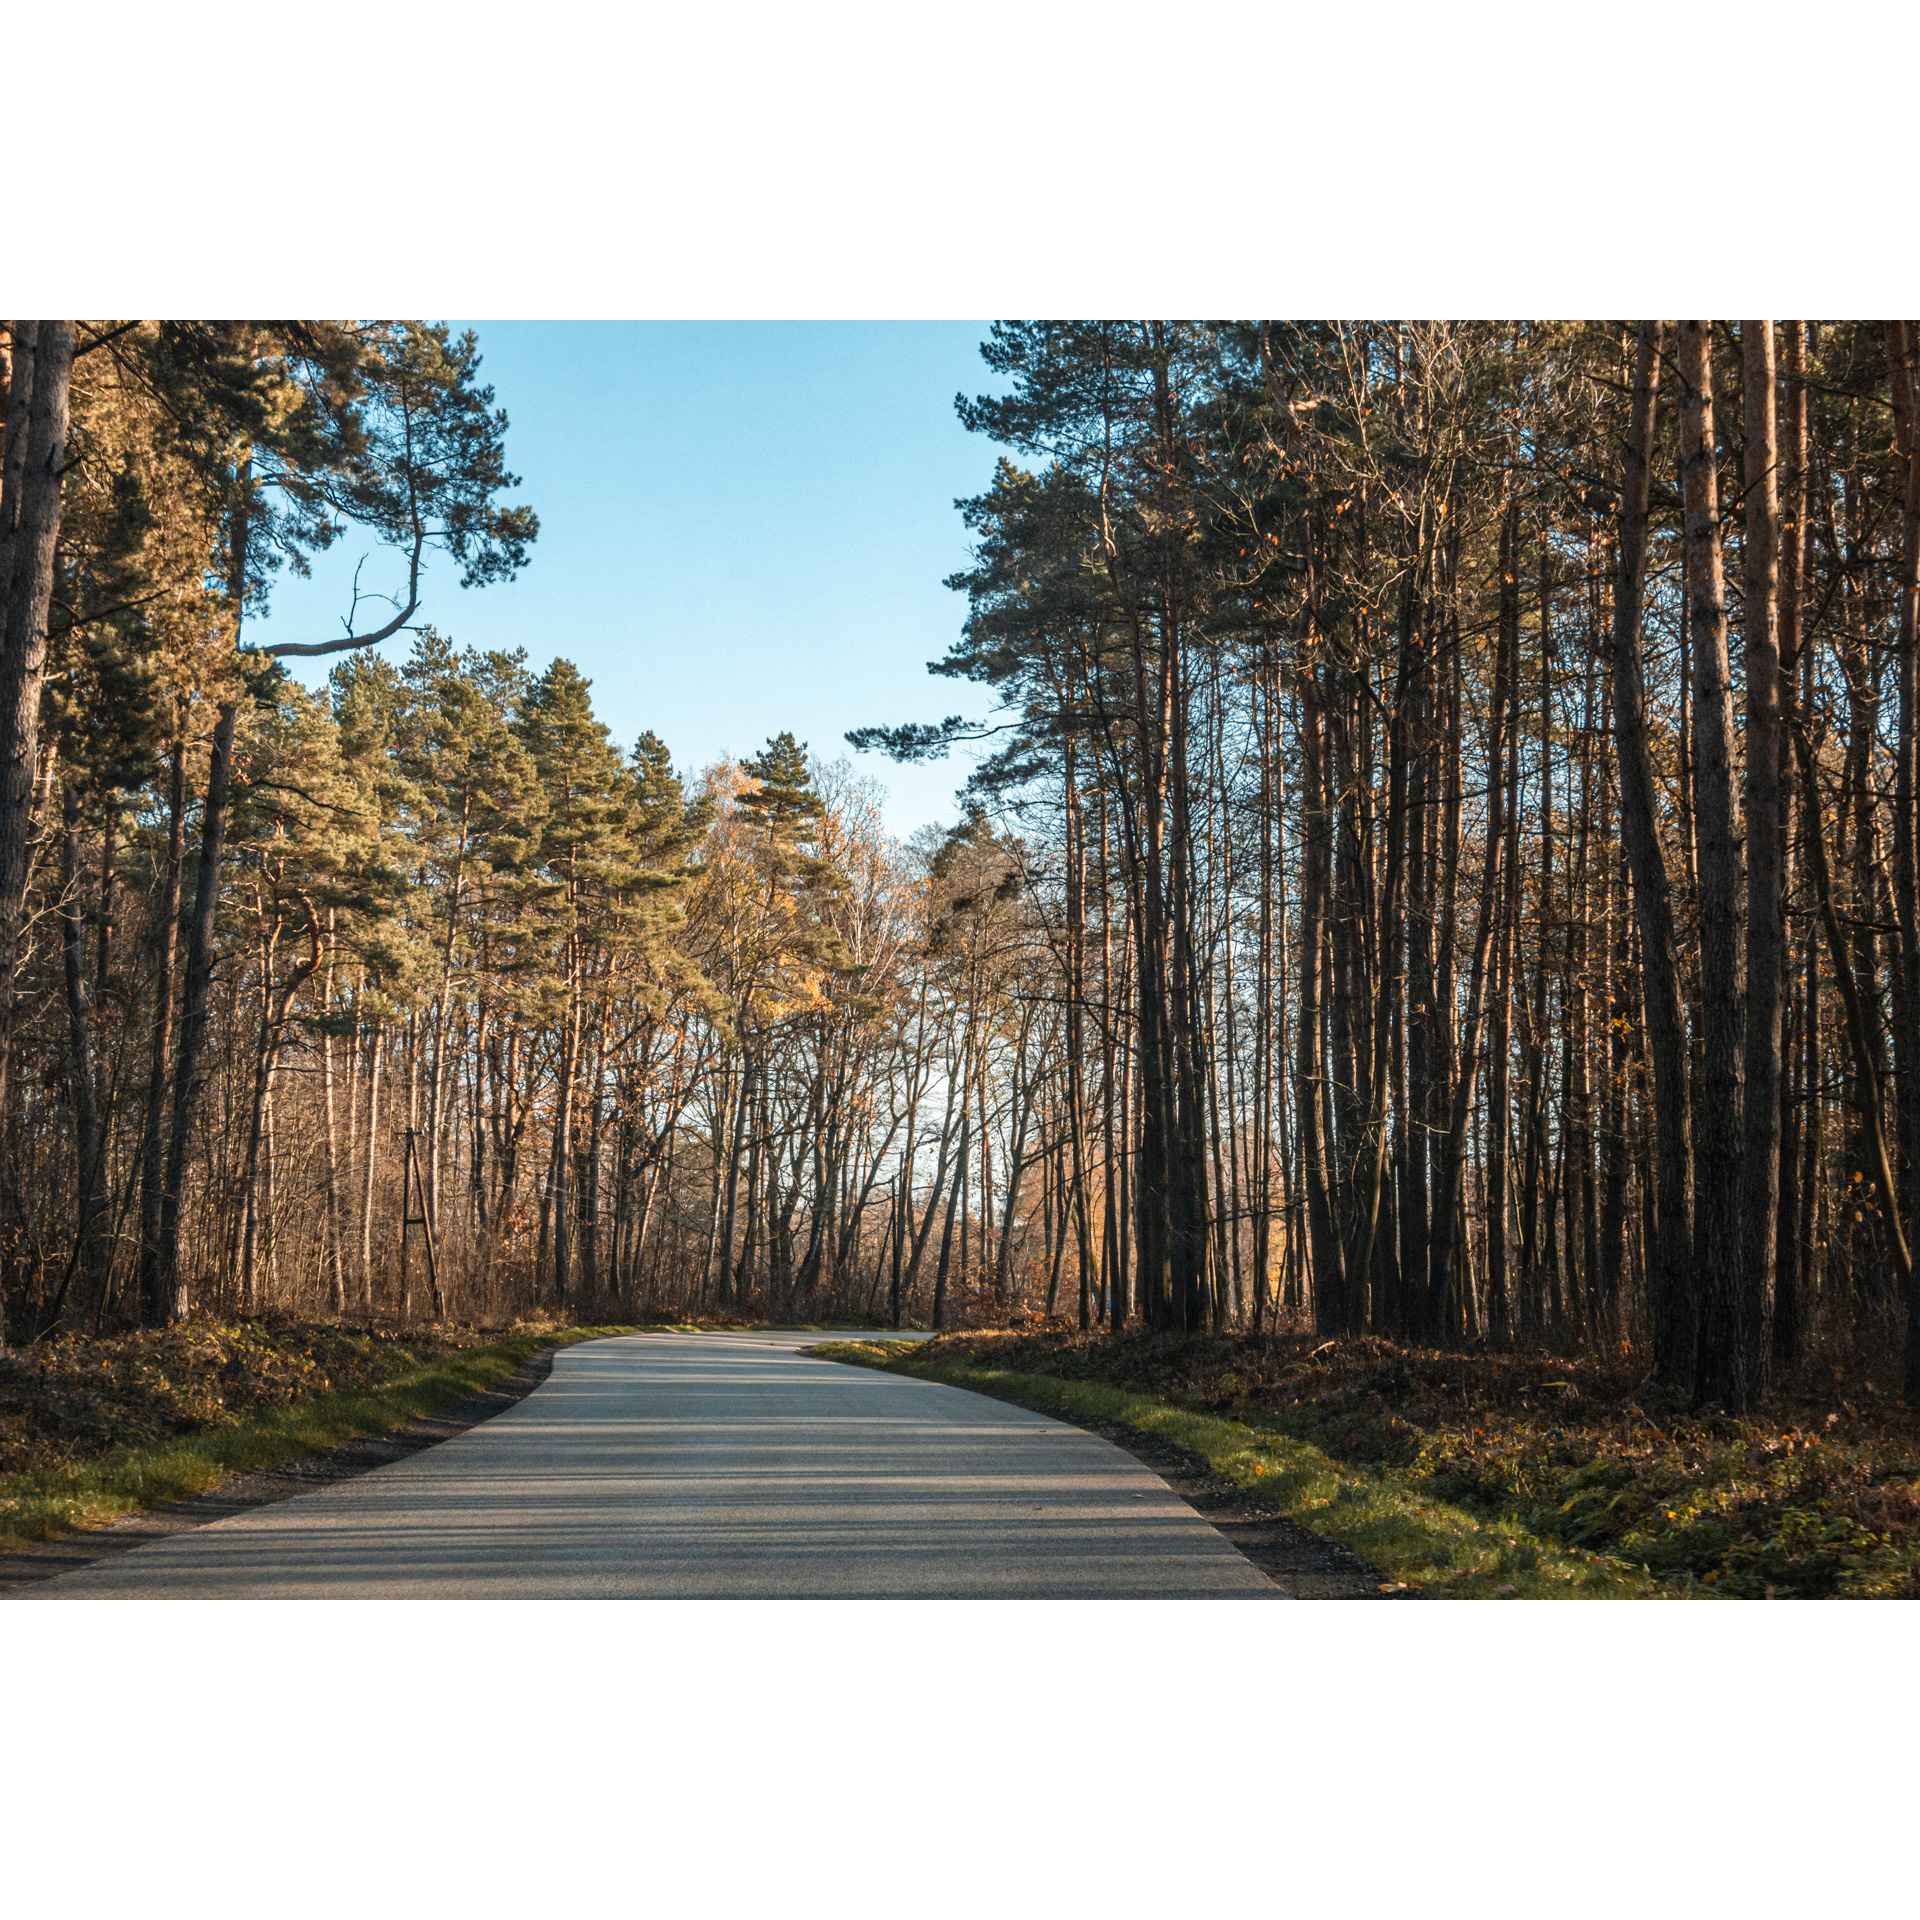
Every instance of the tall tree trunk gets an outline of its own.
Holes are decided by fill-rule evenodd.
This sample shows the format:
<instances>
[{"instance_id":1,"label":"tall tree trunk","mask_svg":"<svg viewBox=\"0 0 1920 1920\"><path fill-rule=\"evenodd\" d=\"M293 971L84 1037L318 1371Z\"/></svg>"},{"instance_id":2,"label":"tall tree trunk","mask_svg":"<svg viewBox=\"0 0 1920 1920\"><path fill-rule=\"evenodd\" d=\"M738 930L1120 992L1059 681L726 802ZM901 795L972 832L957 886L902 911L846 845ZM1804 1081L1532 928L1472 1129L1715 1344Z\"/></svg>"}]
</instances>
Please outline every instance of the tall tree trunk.
<instances>
[{"instance_id":1,"label":"tall tree trunk","mask_svg":"<svg viewBox=\"0 0 1920 1920\"><path fill-rule=\"evenodd\" d=\"M1427 1272L1429 1259L1428 1190L1431 1104L1430 1045L1435 987L1433 943L1433 897L1437 755L1432 726L1432 673L1424 661L1409 695L1421 737L1418 752L1411 755L1409 773L1407 876L1404 944L1407 972L1404 1025L1405 1083L1399 1113L1397 1224L1402 1282L1395 1315L1389 1317L1384 1330L1403 1337L1408 1331L1408 1285Z\"/></svg>"},{"instance_id":2,"label":"tall tree trunk","mask_svg":"<svg viewBox=\"0 0 1920 1920\"><path fill-rule=\"evenodd\" d=\"M165 1325L176 1316L177 1306L164 1281L161 1232L166 1144L166 1085L171 1057L185 822L186 715L182 707L171 761L167 850L158 913L158 950L155 961L151 1041L141 1161L139 1296L141 1314L147 1325Z\"/></svg>"},{"instance_id":3,"label":"tall tree trunk","mask_svg":"<svg viewBox=\"0 0 1920 1920\"><path fill-rule=\"evenodd\" d=\"M449 1034L455 952L474 796L470 786L463 790L460 830L448 892L448 923L442 947L441 981L435 1011L435 1038L428 1093L425 1207L430 1231L437 1236L442 1233L440 1195L442 1119L450 1061Z\"/></svg>"},{"instance_id":4,"label":"tall tree trunk","mask_svg":"<svg viewBox=\"0 0 1920 1920\"><path fill-rule=\"evenodd\" d=\"M733 1304L733 1246L740 1172L740 1159L745 1135L752 1085L752 1053L745 1041L745 1011L740 1018L743 1041L740 1058L741 1081L729 1134L720 1227L717 1246L721 1279L721 1302L723 1306ZM738 1310L744 1312L746 1302L743 1294L738 1302Z\"/></svg>"},{"instance_id":5,"label":"tall tree trunk","mask_svg":"<svg viewBox=\"0 0 1920 1920\"><path fill-rule=\"evenodd\" d=\"M588 1099L588 1141L584 1174L581 1243L583 1289L589 1300L611 1290L605 1278L601 1226L601 1173L603 1154L603 1090L609 991L599 997L585 1083Z\"/></svg>"},{"instance_id":6,"label":"tall tree trunk","mask_svg":"<svg viewBox=\"0 0 1920 1920\"><path fill-rule=\"evenodd\" d=\"M270 1107L270 1084L275 1045L273 966L283 919L277 914L269 921L262 911L259 947L259 984L260 1017L254 1050L254 1067L241 1174L240 1301L242 1315L251 1317L259 1311L258 1278L258 1252L260 1237L260 1209L258 1195L262 1149ZM256 907L264 905L256 892Z\"/></svg>"},{"instance_id":7,"label":"tall tree trunk","mask_svg":"<svg viewBox=\"0 0 1920 1920\"><path fill-rule=\"evenodd\" d=\"M319 920L310 900L300 898L307 920L309 954L277 986L272 979L273 962L282 920L277 913L262 941L261 1020L255 1059L255 1076L242 1177L243 1210L242 1302L245 1313L255 1314L271 1303L261 1280L261 1265L272 1268L272 1204L274 1124L273 1094L275 1078L294 996L319 967L322 955ZM263 1176L266 1189L265 1204L259 1199Z\"/></svg>"},{"instance_id":8,"label":"tall tree trunk","mask_svg":"<svg viewBox=\"0 0 1920 1920\"><path fill-rule=\"evenodd\" d=\"M1913 1283L1913 1266L1901 1224L1888 1145L1882 1121L1883 1105L1879 1069L1849 949L1834 903L1830 871L1824 847L1824 826L1812 755L1803 732L1795 728L1794 742L1800 766L1807 823L1804 840L1817 903L1828 938L1829 952L1842 1002L1858 1088L1858 1103L1868 1155L1875 1170L1874 1189L1886 1202L1888 1236L1903 1288L1910 1293Z\"/></svg>"},{"instance_id":9,"label":"tall tree trunk","mask_svg":"<svg viewBox=\"0 0 1920 1920\"><path fill-rule=\"evenodd\" d=\"M555 1131L550 1193L552 1216L553 1280L555 1301L564 1306L571 1292L572 1214L573 1201L570 1180L573 1145L574 1094L582 1041L582 1016L579 953L569 951L570 1005L564 1029L556 1094Z\"/></svg>"},{"instance_id":10,"label":"tall tree trunk","mask_svg":"<svg viewBox=\"0 0 1920 1920\"><path fill-rule=\"evenodd\" d=\"M78 1299L80 1315L97 1314L105 1291L108 1214L104 1132L96 1100L90 994L85 963L83 918L80 896L81 809L78 791L70 775L62 781L61 926L68 1028L68 1085L74 1125L76 1225L74 1261L80 1283Z\"/></svg>"},{"instance_id":11,"label":"tall tree trunk","mask_svg":"<svg viewBox=\"0 0 1920 1920\"><path fill-rule=\"evenodd\" d=\"M1745 443L1744 634L1747 708L1745 806L1747 841L1746 1005L1742 1281L1738 1302L1738 1403L1746 1405L1766 1392L1771 1358L1770 1332L1780 1191L1782 1068L1786 971L1784 822L1781 803L1786 771L1778 616L1780 530L1776 475L1775 360L1771 321L1741 322Z\"/></svg>"},{"instance_id":12,"label":"tall tree trunk","mask_svg":"<svg viewBox=\"0 0 1920 1920\"><path fill-rule=\"evenodd\" d=\"M362 1178L359 1268L363 1309L370 1318L374 1309L373 1231L381 1073L386 1034L384 1026L375 1026L370 1045L368 1109ZM507 1203L503 1185L502 1215Z\"/></svg>"},{"instance_id":13,"label":"tall tree trunk","mask_svg":"<svg viewBox=\"0 0 1920 1920\"><path fill-rule=\"evenodd\" d=\"M1470 1274L1457 1269L1453 1252L1459 1243L1462 1270L1471 1254L1463 1229L1465 1214L1464 1168L1478 1076L1488 958L1491 946L1504 844L1503 787L1497 773L1489 783L1475 936L1470 962L1467 1006L1455 1068L1434 1213L1428 1308L1430 1329L1450 1340L1457 1340L1471 1308ZM1504 761L1504 731L1513 664L1511 644L1518 636L1503 625L1497 642L1487 735L1486 766L1497 770Z\"/></svg>"},{"instance_id":14,"label":"tall tree trunk","mask_svg":"<svg viewBox=\"0 0 1920 1920\"><path fill-rule=\"evenodd\" d=\"M1284 872L1284 853L1276 860L1274 843L1279 811L1277 663L1271 659L1272 636L1263 636L1267 657L1255 689L1259 703L1260 781L1258 816L1257 930L1253 1008L1252 1117L1248 1157L1247 1191L1251 1212L1251 1252L1253 1283L1253 1331L1264 1334L1271 1307L1277 1320L1270 1275L1273 1215L1271 1202L1275 1063L1274 1045L1277 1008L1275 955L1276 923L1274 892L1276 870ZM1278 933L1284 945L1284 921Z\"/></svg>"},{"instance_id":15,"label":"tall tree trunk","mask_svg":"<svg viewBox=\"0 0 1920 1920\"><path fill-rule=\"evenodd\" d=\"M189 1138L202 1082L202 1058L209 1026L214 930L219 890L219 876L230 802L230 783L238 704L232 699L221 703L209 756L209 774L203 802L201 840L193 912L189 923L182 1020L160 1210L158 1296L149 1306L153 1323L167 1325L187 1311L186 1283L179 1263L181 1215Z\"/></svg>"},{"instance_id":16,"label":"tall tree trunk","mask_svg":"<svg viewBox=\"0 0 1920 1920\"><path fill-rule=\"evenodd\" d=\"M1798 321L1784 322L1787 419L1782 459L1784 469L1779 576L1778 642L1780 655L1783 772L1779 807L1783 902L1790 889L1786 869L1790 856L1793 787L1784 764L1795 713L1794 688L1802 666L1802 613L1807 545L1807 412L1804 327ZM1783 1115L1779 1226L1776 1234L1772 1350L1775 1363L1790 1365L1799 1359L1804 1293L1805 1206L1814 1188L1799 1174L1800 1135L1817 1138L1818 1127L1801 1110L1818 1111L1819 1083L1810 1066L1818 1053L1818 987L1816 962L1798 1012L1802 1031L1797 1096ZM1808 926L1809 953L1813 953L1813 930Z\"/></svg>"},{"instance_id":17,"label":"tall tree trunk","mask_svg":"<svg viewBox=\"0 0 1920 1920\"><path fill-rule=\"evenodd\" d=\"M1656 1369L1669 1384L1690 1382L1693 1368L1692 1199L1692 1144L1686 1029L1669 882L1658 832L1656 791L1649 747L1640 635L1647 543L1647 519L1660 371L1662 322L1640 322L1623 481L1612 650L1614 715L1619 758L1623 835L1630 865L1639 930L1654 1087L1658 1215L1652 1274Z\"/></svg>"},{"instance_id":18,"label":"tall tree trunk","mask_svg":"<svg viewBox=\"0 0 1920 1920\"><path fill-rule=\"evenodd\" d=\"M1527 1105L1520 1222L1523 1256L1523 1286L1517 1318L1522 1337L1537 1337L1544 1325L1543 1240L1551 1235L1550 1224L1543 1235L1540 1205L1548 1155L1546 1117L1548 978L1547 958L1552 914L1554 811L1552 756L1553 653L1551 547L1547 524L1540 529L1538 578L1540 645L1539 819L1540 840L1533 991L1528 1023L1525 1062ZM1643 543L1645 515L1643 506L1640 522Z\"/></svg>"},{"instance_id":19,"label":"tall tree trunk","mask_svg":"<svg viewBox=\"0 0 1920 1920\"><path fill-rule=\"evenodd\" d=\"M971 1120L970 1085L963 1083L960 1104L960 1122L959 1139L942 1231L934 1291L932 1326L936 1332L948 1325L948 1283L957 1207L962 1203L967 1192ZM965 1073L969 1081L971 1076L971 1053L968 1049Z\"/></svg>"},{"instance_id":20,"label":"tall tree trunk","mask_svg":"<svg viewBox=\"0 0 1920 1920\"><path fill-rule=\"evenodd\" d=\"M1920 662L1916 658L1916 629L1920 624L1920 408L1915 391L1914 366L1920 345L1914 321L1894 321L1888 327L1898 453L1904 465L1903 523L1898 625L1900 707L1895 809L1895 895L1905 987L1904 1002L1908 1071L1900 1092L1908 1179L1906 1210L1908 1221L1920 1221L1920 1088L1912 1084L1920 1074L1920 898L1916 883L1916 756L1920 751ZM1920 1402L1920 1295L1909 1284L1907 1304L1908 1322L1904 1362L1904 1391L1909 1402Z\"/></svg>"},{"instance_id":21,"label":"tall tree trunk","mask_svg":"<svg viewBox=\"0 0 1920 1920\"><path fill-rule=\"evenodd\" d=\"M1322 994L1328 949L1327 907L1331 862L1331 807L1327 798L1316 672L1304 662L1300 673L1303 782L1302 918L1297 1118L1301 1137L1300 1158L1307 1196L1311 1271L1311 1306L1316 1331L1324 1337L1343 1329L1346 1318L1340 1241L1333 1213L1330 1131Z\"/></svg>"},{"instance_id":22,"label":"tall tree trunk","mask_svg":"<svg viewBox=\"0 0 1920 1920\"><path fill-rule=\"evenodd\" d=\"M1603 1109L1602 1160L1603 1169L1598 1262L1602 1292L1602 1316L1598 1329L1610 1347L1619 1340L1623 1321L1623 1296L1628 1292L1627 1189L1631 1163L1627 1130L1627 1090L1630 1072L1628 1033L1632 1021L1625 891L1620 861L1610 848L1606 864L1606 924L1608 991L1608 1077Z\"/></svg>"},{"instance_id":23,"label":"tall tree trunk","mask_svg":"<svg viewBox=\"0 0 1920 1920\"><path fill-rule=\"evenodd\" d=\"M1701 1316L1695 1394L1741 1412L1752 1398L1741 1321L1744 1231L1742 1002L1740 925L1742 820L1734 780L1735 749L1719 514L1710 322L1680 322L1682 476L1685 499L1688 589L1695 659L1700 885L1699 918L1704 1044L1696 1162L1695 1251L1701 1286Z\"/></svg>"},{"instance_id":24,"label":"tall tree trunk","mask_svg":"<svg viewBox=\"0 0 1920 1920\"><path fill-rule=\"evenodd\" d=\"M1386 717L1388 732L1388 795L1386 865L1376 936L1368 1082L1372 1094L1365 1135L1370 1164L1364 1167L1356 1195L1353 1234L1344 1259L1348 1275L1371 1273L1378 1229L1388 1141L1389 1043L1399 1012L1400 967L1394 964L1393 947L1401 914L1400 897L1404 868L1407 783L1406 692L1413 675L1421 638L1417 613L1422 558L1426 547L1428 503L1423 501L1413 561L1403 591L1394 692ZM1346 1330L1357 1334L1367 1329L1353 1316ZM1498 761L1498 722L1493 753Z\"/></svg>"},{"instance_id":25,"label":"tall tree trunk","mask_svg":"<svg viewBox=\"0 0 1920 1920\"><path fill-rule=\"evenodd\" d=\"M336 1097L335 1036L328 1025L320 1031L324 1113L324 1133L326 1270L328 1275L330 1309L337 1317L346 1311L344 1227ZM334 1004L334 970L337 951L336 909L329 907L327 934L327 964L322 995L324 1014L330 1021Z\"/></svg>"},{"instance_id":26,"label":"tall tree trunk","mask_svg":"<svg viewBox=\"0 0 1920 1920\"><path fill-rule=\"evenodd\" d=\"M1489 760L1489 788L1504 781L1505 844L1498 924L1488 1091L1487 1317L1489 1338L1497 1347L1507 1344L1510 1330L1507 1211L1513 933L1518 877L1518 746L1520 731L1517 695L1505 767ZM1500 573L1499 611L1516 687L1520 622L1518 593L1520 502L1516 492L1502 521L1498 561Z\"/></svg>"},{"instance_id":27,"label":"tall tree trunk","mask_svg":"<svg viewBox=\"0 0 1920 1920\"><path fill-rule=\"evenodd\" d=\"M1124 1117L1117 1114L1116 1072L1124 1014L1115 987L1111 905L1111 853L1105 784L1095 787L1099 803L1100 835L1099 891L1102 929L1101 991L1104 1005L1101 1022L1102 1235L1101 1258L1110 1332L1117 1336L1125 1328L1130 1304L1126 1264L1121 1251L1125 1206L1121 1193L1120 1143L1126 1136Z\"/></svg>"},{"instance_id":28,"label":"tall tree trunk","mask_svg":"<svg viewBox=\"0 0 1920 1920\"><path fill-rule=\"evenodd\" d=\"M1597 578L1589 569L1589 640L1579 730L1579 796L1568 881L1563 1003L1564 1027L1563 1083L1566 1177L1563 1183L1568 1252L1565 1296L1566 1330L1576 1342L1583 1338L1588 1295L1594 1283L1597 1248L1593 1162L1594 1133L1590 1075L1593 827L1595 803L1594 746Z\"/></svg>"},{"instance_id":29,"label":"tall tree trunk","mask_svg":"<svg viewBox=\"0 0 1920 1920\"><path fill-rule=\"evenodd\" d=\"M9 1111L11 1025L36 827L43 757L39 729L61 503L74 333L72 321L14 321L12 327L4 454L0 458L0 653L0 1114Z\"/></svg>"},{"instance_id":30,"label":"tall tree trunk","mask_svg":"<svg viewBox=\"0 0 1920 1920\"><path fill-rule=\"evenodd\" d=\"M185 1286L179 1271L180 1212L187 1146L202 1078L202 1055L209 1028L214 936L230 796L239 697L237 692L220 702L210 749L194 910L190 924L183 1010L161 1211L159 1324L176 1319L186 1310ZM245 615L253 466L249 453L236 469L228 545L226 591L236 648Z\"/></svg>"}]
</instances>

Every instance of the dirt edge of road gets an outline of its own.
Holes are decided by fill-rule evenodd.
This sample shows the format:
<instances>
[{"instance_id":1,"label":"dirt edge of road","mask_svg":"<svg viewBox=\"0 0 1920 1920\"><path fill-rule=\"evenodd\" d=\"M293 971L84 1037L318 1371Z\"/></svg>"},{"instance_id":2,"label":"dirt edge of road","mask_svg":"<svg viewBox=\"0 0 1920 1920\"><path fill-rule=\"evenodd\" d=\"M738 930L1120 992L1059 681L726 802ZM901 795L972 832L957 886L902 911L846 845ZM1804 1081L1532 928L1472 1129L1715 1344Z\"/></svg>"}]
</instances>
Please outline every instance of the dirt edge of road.
<instances>
[{"instance_id":1,"label":"dirt edge of road","mask_svg":"<svg viewBox=\"0 0 1920 1920\"><path fill-rule=\"evenodd\" d=\"M1129 1426L1050 1403L1029 1409L1102 1438L1139 1460L1243 1556L1287 1595L1301 1599L1385 1600L1426 1597L1392 1581L1388 1575L1340 1545L1316 1535L1212 1472L1203 1455ZM1012 1393L993 1391L957 1380L940 1380L943 1384L1021 1405L1031 1404ZM821 1354L836 1364L863 1364Z\"/></svg>"},{"instance_id":2,"label":"dirt edge of road","mask_svg":"<svg viewBox=\"0 0 1920 1920\"><path fill-rule=\"evenodd\" d=\"M234 1474L200 1495L124 1515L102 1525L0 1556L0 1599L11 1598L29 1587L149 1543L352 1478L403 1459L479 1425L523 1400L550 1376L557 1347L534 1353L494 1385L433 1415L414 1418L384 1433L366 1436L302 1456L278 1466Z\"/></svg>"},{"instance_id":3,"label":"dirt edge of road","mask_svg":"<svg viewBox=\"0 0 1920 1920\"><path fill-rule=\"evenodd\" d=\"M202 1495L117 1517L104 1525L0 1556L0 1599L139 1546L353 1478L426 1449L483 1423L526 1398L550 1376L557 1348L546 1348L530 1356L498 1383L434 1415L415 1418L382 1434L365 1436L270 1468L235 1474ZM1121 1424L1053 1406L1038 1411L1107 1440L1140 1461L1282 1591L1301 1599L1374 1599L1420 1597L1405 1591L1386 1590L1386 1576L1349 1551L1304 1529L1210 1472L1202 1455Z\"/></svg>"},{"instance_id":4,"label":"dirt edge of road","mask_svg":"<svg viewBox=\"0 0 1920 1920\"><path fill-rule=\"evenodd\" d=\"M1425 1597L1392 1583L1388 1575L1345 1548L1310 1532L1211 1472L1202 1455L1127 1426L1054 1406L1045 1415L1103 1437L1145 1464L1220 1535L1288 1595L1301 1599L1387 1600Z\"/></svg>"}]
</instances>

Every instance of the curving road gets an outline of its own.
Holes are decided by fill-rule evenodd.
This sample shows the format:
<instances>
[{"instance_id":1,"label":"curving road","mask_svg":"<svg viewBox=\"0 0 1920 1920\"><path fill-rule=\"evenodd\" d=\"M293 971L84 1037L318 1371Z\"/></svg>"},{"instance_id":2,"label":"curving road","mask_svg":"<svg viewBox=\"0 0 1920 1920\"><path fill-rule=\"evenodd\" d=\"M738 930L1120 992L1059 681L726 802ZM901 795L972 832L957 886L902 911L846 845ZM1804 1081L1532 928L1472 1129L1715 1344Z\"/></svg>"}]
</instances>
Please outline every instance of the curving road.
<instances>
[{"instance_id":1,"label":"curving road","mask_svg":"<svg viewBox=\"0 0 1920 1920\"><path fill-rule=\"evenodd\" d=\"M550 1379L514 1407L445 1443L352 1480L153 1543L37 1585L33 1598L1088 1598L1282 1597L1279 1590L1148 1470L1106 1441L1028 1411L953 1388L815 1360L797 1352L817 1331L624 1336L559 1352Z\"/></svg>"}]
</instances>

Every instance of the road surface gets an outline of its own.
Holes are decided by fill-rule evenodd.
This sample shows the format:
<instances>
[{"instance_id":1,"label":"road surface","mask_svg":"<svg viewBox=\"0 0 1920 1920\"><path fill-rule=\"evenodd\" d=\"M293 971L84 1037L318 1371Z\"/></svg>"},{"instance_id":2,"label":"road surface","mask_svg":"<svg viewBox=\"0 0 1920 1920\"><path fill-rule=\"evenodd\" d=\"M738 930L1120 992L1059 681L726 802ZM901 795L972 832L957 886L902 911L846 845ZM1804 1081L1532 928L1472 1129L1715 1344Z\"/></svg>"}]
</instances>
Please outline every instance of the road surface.
<instances>
[{"instance_id":1,"label":"road surface","mask_svg":"<svg viewBox=\"0 0 1920 1920\"><path fill-rule=\"evenodd\" d=\"M1108 1442L1038 1414L953 1388L812 1359L796 1350L830 1335L785 1331L631 1336L588 1343L557 1353L551 1378L511 1409L445 1443L357 1478L138 1548L36 1585L33 1598L869 1598L1281 1597L1278 1589L1147 1469Z\"/></svg>"}]
</instances>

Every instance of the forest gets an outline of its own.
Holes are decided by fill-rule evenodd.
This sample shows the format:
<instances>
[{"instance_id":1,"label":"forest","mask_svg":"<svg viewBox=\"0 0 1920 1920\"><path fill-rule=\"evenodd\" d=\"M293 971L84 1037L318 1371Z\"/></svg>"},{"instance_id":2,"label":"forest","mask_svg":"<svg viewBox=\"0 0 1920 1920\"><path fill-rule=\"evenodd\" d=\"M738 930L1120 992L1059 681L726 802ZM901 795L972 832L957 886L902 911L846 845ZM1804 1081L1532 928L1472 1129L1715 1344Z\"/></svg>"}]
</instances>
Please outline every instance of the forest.
<instances>
[{"instance_id":1,"label":"forest","mask_svg":"<svg viewBox=\"0 0 1920 1920\"><path fill-rule=\"evenodd\" d=\"M1741 1412L1815 1364L1885 1366L1888 1392L1920 1393L1910 1234L1920 1199L1920 948L1914 839L1920 500L1913 322L996 323L982 350L997 391L958 401L964 424L1003 451L986 491L961 504L971 559L953 578L957 638L931 671L991 689L991 722L849 713L848 743L910 760L969 750L954 826L891 839L872 778L783 734L743 760L677 770L668 741L612 739L566 658L460 648L457 595L424 606L423 570L479 591L538 559L476 338L424 323L12 322L5 333L0 686L0 1275L7 1341L274 1314L371 1326L696 1317L1382 1339L1422 1350L1621 1356L1686 1402ZM352 608L339 633L280 637L267 615L275 581L339 539L394 551L411 590ZM338 654L318 694L280 663Z\"/></svg>"},{"instance_id":2,"label":"forest","mask_svg":"<svg viewBox=\"0 0 1920 1920\"><path fill-rule=\"evenodd\" d=\"M13 300L79 318L0 320L0 1618L13 1617L7 1881L46 1898L411 1915L462 1894L734 1912L1061 1912L1284 1898L1447 1908L1505 1889L1582 1920L1638 1888L1755 1916L1898 1908L1911 1654L1920 1559L1920 331L1895 241L1912 219L1898 14L1736 33L1728 16L1225 10L1144 39L1082 8L575 11L511 24L391 6L310 14L21 19L13 117L60 161ZM1115 1822L1115 1783L1201 1766L1206 1810ZM1352 1785L1439 1740L1447 1763L1389 1805ZM1713 302L1822 310L1827 319L1612 318ZM833 1779L891 1789L848 1846ZM1743 164L1727 129L1760 102L1770 147ZM1570 1809L1634 1842L1596 1861ZM1722 181L1706 219L1661 185Z\"/></svg>"}]
</instances>

